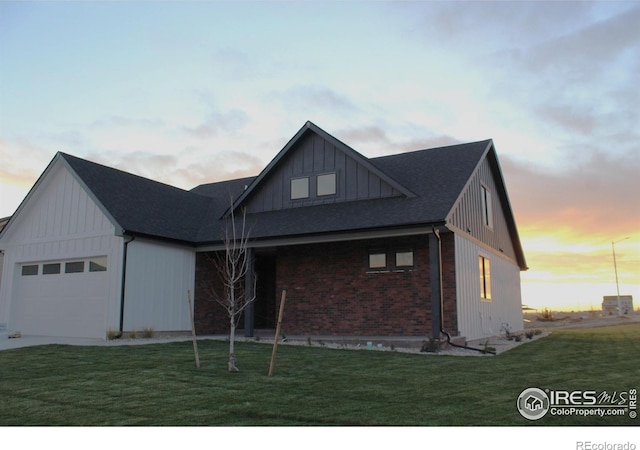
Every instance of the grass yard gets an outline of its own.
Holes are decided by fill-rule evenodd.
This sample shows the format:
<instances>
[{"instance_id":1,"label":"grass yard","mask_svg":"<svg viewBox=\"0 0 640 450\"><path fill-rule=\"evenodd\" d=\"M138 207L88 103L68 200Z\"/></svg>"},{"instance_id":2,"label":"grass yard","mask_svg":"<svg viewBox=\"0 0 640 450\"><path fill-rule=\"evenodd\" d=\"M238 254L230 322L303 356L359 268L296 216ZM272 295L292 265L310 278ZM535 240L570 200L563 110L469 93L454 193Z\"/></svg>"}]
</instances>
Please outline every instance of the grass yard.
<instances>
[{"instance_id":1,"label":"grass yard","mask_svg":"<svg viewBox=\"0 0 640 450\"><path fill-rule=\"evenodd\" d=\"M398 425L402 426L483 425L638 425L640 420L623 417L546 416L536 421L525 420L516 409L517 396L527 387L570 390L621 391L640 388L640 325L623 325L614 327L556 331L550 336L518 347L499 356L463 357L392 352L340 350L302 346L279 345L275 374L271 379L267 375L272 346L258 343L237 343L239 374L226 373L227 343L201 340L199 347L202 369L195 369L191 342L136 346L95 347L41 346L0 352L0 426L27 425L123 426L128 425L202 426L269 425L305 426L312 425Z\"/></svg>"}]
</instances>

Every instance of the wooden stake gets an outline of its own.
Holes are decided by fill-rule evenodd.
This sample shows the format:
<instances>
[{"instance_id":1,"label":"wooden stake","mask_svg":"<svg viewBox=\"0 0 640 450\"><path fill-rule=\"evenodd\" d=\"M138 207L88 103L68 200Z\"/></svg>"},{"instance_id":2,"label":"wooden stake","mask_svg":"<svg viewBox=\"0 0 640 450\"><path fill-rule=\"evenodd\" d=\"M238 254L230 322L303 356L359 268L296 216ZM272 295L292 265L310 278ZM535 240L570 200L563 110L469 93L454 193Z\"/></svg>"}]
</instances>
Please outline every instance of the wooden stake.
<instances>
[{"instance_id":1,"label":"wooden stake","mask_svg":"<svg viewBox=\"0 0 640 450\"><path fill-rule=\"evenodd\" d=\"M271 359L268 376L271 377L273 373L277 348L278 343L281 329L281 323L282 323L284 307L286 295L286 290L283 290L282 293L276 329L274 342Z\"/></svg>"},{"instance_id":2,"label":"wooden stake","mask_svg":"<svg viewBox=\"0 0 640 450\"><path fill-rule=\"evenodd\" d=\"M196 366L199 370L200 366L200 363L197 345L197 341L196 336L194 319L193 308L191 297L191 293L188 289L188 298L190 318L193 344Z\"/></svg>"}]
</instances>

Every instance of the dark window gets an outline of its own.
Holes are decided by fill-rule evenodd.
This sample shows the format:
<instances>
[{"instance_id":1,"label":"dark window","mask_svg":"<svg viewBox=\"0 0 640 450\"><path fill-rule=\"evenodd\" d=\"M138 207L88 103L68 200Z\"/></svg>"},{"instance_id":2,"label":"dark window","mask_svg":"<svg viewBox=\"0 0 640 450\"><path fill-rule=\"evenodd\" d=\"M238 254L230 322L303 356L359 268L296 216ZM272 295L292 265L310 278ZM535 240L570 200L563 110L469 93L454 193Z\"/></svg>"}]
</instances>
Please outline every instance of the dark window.
<instances>
[{"instance_id":1,"label":"dark window","mask_svg":"<svg viewBox=\"0 0 640 450\"><path fill-rule=\"evenodd\" d=\"M75 262L66 262L65 265L65 273L79 273L84 272L84 261L77 261Z\"/></svg>"},{"instance_id":2,"label":"dark window","mask_svg":"<svg viewBox=\"0 0 640 450\"><path fill-rule=\"evenodd\" d=\"M24 276L29 276L38 275L38 270L39 266L37 265L23 265L21 275Z\"/></svg>"},{"instance_id":3,"label":"dark window","mask_svg":"<svg viewBox=\"0 0 640 450\"><path fill-rule=\"evenodd\" d=\"M43 264L43 273L44 275L53 274L60 274L61 267L61 263L51 263L47 264Z\"/></svg>"},{"instance_id":4,"label":"dark window","mask_svg":"<svg viewBox=\"0 0 640 450\"><path fill-rule=\"evenodd\" d=\"M483 221L484 225L490 228L493 228L493 222L492 201L491 192L485 186L481 186L481 193L482 207Z\"/></svg>"}]
</instances>

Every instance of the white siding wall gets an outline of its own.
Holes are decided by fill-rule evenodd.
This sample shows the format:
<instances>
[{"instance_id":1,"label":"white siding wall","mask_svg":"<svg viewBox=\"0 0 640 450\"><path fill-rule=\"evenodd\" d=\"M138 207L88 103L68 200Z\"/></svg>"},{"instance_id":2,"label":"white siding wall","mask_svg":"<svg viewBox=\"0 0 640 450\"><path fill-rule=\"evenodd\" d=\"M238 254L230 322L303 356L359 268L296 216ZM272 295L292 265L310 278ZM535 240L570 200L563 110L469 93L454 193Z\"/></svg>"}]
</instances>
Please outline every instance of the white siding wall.
<instances>
[{"instance_id":1,"label":"white siding wall","mask_svg":"<svg viewBox=\"0 0 640 450\"><path fill-rule=\"evenodd\" d=\"M523 330L523 322L521 301L520 270L516 263L474 242L456 234L455 243L458 329L469 340L479 339L500 334L502 324L507 323L513 332ZM492 301L483 301L480 297L480 273L478 261L480 255L490 258Z\"/></svg>"},{"instance_id":2,"label":"white siding wall","mask_svg":"<svg viewBox=\"0 0 640 450\"><path fill-rule=\"evenodd\" d=\"M195 273L195 249L188 247L184 247L137 238L128 245L124 325L124 331L140 330L149 327L157 331L179 331L190 330L190 321L187 296L187 290L191 290L193 297Z\"/></svg>"},{"instance_id":3,"label":"white siding wall","mask_svg":"<svg viewBox=\"0 0 640 450\"><path fill-rule=\"evenodd\" d=\"M2 279L0 286L0 323L5 322L12 328L12 311L18 311L17 303L19 294L17 290L22 263L52 261L99 256L108 256L108 281L104 294L105 300L101 323L104 329L97 332L103 336L108 327L117 328L119 317L119 289L120 283L122 238L115 235L115 229L113 225L62 162L58 161L49 168L49 172L40 181L18 213L16 219L6 231L0 242L0 248L5 250Z\"/></svg>"}]
</instances>

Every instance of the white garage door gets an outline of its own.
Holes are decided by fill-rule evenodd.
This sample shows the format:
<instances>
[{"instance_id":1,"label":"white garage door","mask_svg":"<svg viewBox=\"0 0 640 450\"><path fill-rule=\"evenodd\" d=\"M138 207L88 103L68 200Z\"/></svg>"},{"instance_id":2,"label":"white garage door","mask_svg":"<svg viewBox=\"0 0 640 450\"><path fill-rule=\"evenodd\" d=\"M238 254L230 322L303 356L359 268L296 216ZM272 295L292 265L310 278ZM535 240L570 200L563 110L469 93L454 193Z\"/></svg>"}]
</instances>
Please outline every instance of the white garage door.
<instances>
[{"instance_id":1,"label":"white garage door","mask_svg":"<svg viewBox=\"0 0 640 450\"><path fill-rule=\"evenodd\" d=\"M108 287L107 257L99 257L80 260L22 264L17 271L17 286L12 307L12 329L19 331L24 335L39 335L44 336L104 338L106 333L105 324L106 306Z\"/></svg>"}]
</instances>

